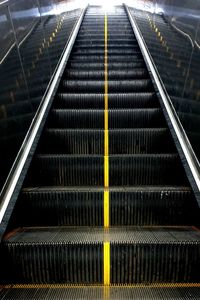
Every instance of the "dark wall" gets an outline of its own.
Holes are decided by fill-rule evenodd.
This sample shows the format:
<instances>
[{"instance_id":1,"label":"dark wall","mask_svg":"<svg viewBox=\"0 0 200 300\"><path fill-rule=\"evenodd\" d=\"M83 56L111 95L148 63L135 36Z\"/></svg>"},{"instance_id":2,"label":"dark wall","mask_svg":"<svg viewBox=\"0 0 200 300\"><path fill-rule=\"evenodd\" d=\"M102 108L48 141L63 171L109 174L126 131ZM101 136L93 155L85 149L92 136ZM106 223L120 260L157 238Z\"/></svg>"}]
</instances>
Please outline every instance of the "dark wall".
<instances>
[{"instance_id":1,"label":"dark wall","mask_svg":"<svg viewBox=\"0 0 200 300\"><path fill-rule=\"evenodd\" d=\"M0 101L0 190L1 190L33 118L62 52L76 22L80 16L81 10L73 1L39 0L9 0L8 2L0 1Z\"/></svg>"}]
</instances>

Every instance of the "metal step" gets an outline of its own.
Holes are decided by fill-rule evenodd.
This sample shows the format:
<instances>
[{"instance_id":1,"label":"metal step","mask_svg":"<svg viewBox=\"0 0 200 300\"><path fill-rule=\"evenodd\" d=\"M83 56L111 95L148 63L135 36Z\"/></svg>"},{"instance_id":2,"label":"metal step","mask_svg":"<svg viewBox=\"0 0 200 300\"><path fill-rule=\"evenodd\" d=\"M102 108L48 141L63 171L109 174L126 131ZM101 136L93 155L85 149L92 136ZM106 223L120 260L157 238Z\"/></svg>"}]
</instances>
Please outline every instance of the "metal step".
<instances>
[{"instance_id":1,"label":"metal step","mask_svg":"<svg viewBox=\"0 0 200 300\"><path fill-rule=\"evenodd\" d=\"M85 55L78 55L72 54L70 59L76 62L96 62L100 62L104 63L105 56L103 55L89 55L91 56ZM108 55L108 62L118 62L122 61L127 62L135 62L142 58L141 54L123 55L109 55L109 52Z\"/></svg>"},{"instance_id":2,"label":"metal step","mask_svg":"<svg viewBox=\"0 0 200 300\"><path fill-rule=\"evenodd\" d=\"M92 71L99 70L103 70L105 69L104 62L77 62L69 59L68 66L68 70L69 68L76 69L74 68L81 70L94 70ZM132 62L109 62L109 67L108 65L109 70L121 70L139 68L143 68L144 66L144 62L142 59L138 60L134 62L130 61Z\"/></svg>"},{"instance_id":3,"label":"metal step","mask_svg":"<svg viewBox=\"0 0 200 300\"><path fill-rule=\"evenodd\" d=\"M82 228L54 227L34 228L24 227L9 233L4 239L2 244L3 252L3 261L1 265L1 271L5 271L4 276L14 283L48 283L83 284L103 284L103 263L104 259L103 250L103 246L104 242L110 242L110 266L111 284L160 283L170 283L199 282L200 278L199 267L200 269L200 232L192 227L137 227L111 228L106 231L100 228Z\"/></svg>"},{"instance_id":4,"label":"metal step","mask_svg":"<svg viewBox=\"0 0 200 300\"><path fill-rule=\"evenodd\" d=\"M155 128L162 127L166 125L161 109L155 108L148 108L144 109L115 109L109 110L109 129L118 128ZM51 128L80 128L103 129L104 127L104 110L92 109L52 109L49 119L48 126Z\"/></svg>"},{"instance_id":5,"label":"metal step","mask_svg":"<svg viewBox=\"0 0 200 300\"><path fill-rule=\"evenodd\" d=\"M189 299L198 300L200 297L200 287L198 283L194 284L175 284L139 285L123 287L121 286L106 287L108 288L97 286L98 287L90 286L83 286L53 285L20 285L8 286L0 291L0 299L4 300L17 299L22 299L33 300L38 299L42 300L51 299L59 299L82 300L95 300L93 299L102 300L106 299L109 300L120 300L124 299L131 300L131 299L138 300L161 300L159 299L172 300L176 299L181 300Z\"/></svg>"},{"instance_id":6,"label":"metal step","mask_svg":"<svg viewBox=\"0 0 200 300\"><path fill-rule=\"evenodd\" d=\"M173 153L176 151L171 139L171 136L168 129L164 128L155 128L149 129L143 128L145 129L113 129L109 130L109 154L128 154L167 153ZM94 154L104 154L104 130L80 129L47 129L45 132L38 148L38 153L71 154L83 154L87 155Z\"/></svg>"},{"instance_id":7,"label":"metal step","mask_svg":"<svg viewBox=\"0 0 200 300\"><path fill-rule=\"evenodd\" d=\"M146 69L135 69L133 70L126 70L122 71L116 70L108 71L108 80L119 79L123 78L126 79L144 79L149 78L149 75ZM66 78L69 80L81 80L79 79L87 80L87 79L91 80L97 79L101 80L105 78L105 74L104 70L86 71L75 70L71 69L72 70L67 70L65 73Z\"/></svg>"},{"instance_id":8,"label":"metal step","mask_svg":"<svg viewBox=\"0 0 200 300\"><path fill-rule=\"evenodd\" d=\"M125 93L142 92L144 91L149 92L153 91L153 88L152 83L150 79L136 79L134 80L109 80L109 88L108 88L110 93ZM74 92L85 93L91 92L92 93L102 93L104 92L105 82L102 80L94 81L96 80L63 80L62 83L62 89L64 92L68 92L70 93Z\"/></svg>"},{"instance_id":9,"label":"metal step","mask_svg":"<svg viewBox=\"0 0 200 300\"><path fill-rule=\"evenodd\" d=\"M140 50L137 48L138 49L134 49L131 47L128 49L124 47L125 48L119 49L118 48L112 49L108 49L108 55L133 55L137 54L136 55L140 54ZM74 57L75 55L79 56L78 55L82 56L85 55L91 56L92 55L104 55L105 53L105 49L101 49L97 48L93 49L83 49L79 48L81 49L75 49L73 52Z\"/></svg>"},{"instance_id":10,"label":"metal step","mask_svg":"<svg viewBox=\"0 0 200 300\"><path fill-rule=\"evenodd\" d=\"M54 108L65 109L104 109L105 103L105 98L104 94L84 93L85 94L69 93L58 93L55 98L54 104ZM109 93L108 98L108 107L111 109L117 109L121 108L125 109L127 108L131 109L140 108L159 108L159 103L155 93L153 92L141 92L139 93L116 93L118 94Z\"/></svg>"},{"instance_id":11,"label":"metal step","mask_svg":"<svg viewBox=\"0 0 200 300\"><path fill-rule=\"evenodd\" d=\"M27 178L27 185L44 186L94 186L96 187L103 186L104 172L104 157L97 155L79 155L45 154L38 154L35 158ZM110 186L156 185L188 185L184 172L177 154L137 154L133 155L115 155L109 156Z\"/></svg>"},{"instance_id":12,"label":"metal step","mask_svg":"<svg viewBox=\"0 0 200 300\"><path fill-rule=\"evenodd\" d=\"M26 226L103 226L104 220L103 216L104 196L104 188L81 188L76 186L71 188L61 187L50 187L29 187L23 189L19 198L12 220L12 226L16 228ZM195 200L191 189L183 186L179 187L175 186L139 186L135 187L118 187L109 189L110 199L110 213L109 217L111 226L132 226L191 225L198 221L198 206ZM24 214L24 211L31 211L31 214Z\"/></svg>"}]
</instances>

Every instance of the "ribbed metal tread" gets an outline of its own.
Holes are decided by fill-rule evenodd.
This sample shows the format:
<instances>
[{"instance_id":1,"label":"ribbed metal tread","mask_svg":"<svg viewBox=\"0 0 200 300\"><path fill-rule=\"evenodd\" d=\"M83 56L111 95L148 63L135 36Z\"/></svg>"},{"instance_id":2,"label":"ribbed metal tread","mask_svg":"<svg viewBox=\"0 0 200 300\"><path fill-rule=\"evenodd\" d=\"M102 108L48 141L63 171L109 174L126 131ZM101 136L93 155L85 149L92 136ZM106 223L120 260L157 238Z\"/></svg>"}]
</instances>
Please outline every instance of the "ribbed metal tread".
<instances>
[{"instance_id":1,"label":"ribbed metal tread","mask_svg":"<svg viewBox=\"0 0 200 300\"><path fill-rule=\"evenodd\" d=\"M108 63L113 62L118 62L122 61L127 62L136 62L139 60L137 59L142 59L142 55L140 54L133 54L131 55L108 55ZM72 54L70 58L72 61L81 62L100 62L104 63L105 57L104 55L89 55L91 56L85 55L74 55Z\"/></svg>"},{"instance_id":2,"label":"ribbed metal tread","mask_svg":"<svg viewBox=\"0 0 200 300\"><path fill-rule=\"evenodd\" d=\"M184 171L179 158L177 154L136 154L134 155L113 155L109 157L110 171L110 186L122 186L145 185L187 185L187 181L185 177ZM92 155L72 155L40 154L35 157L29 172L30 176L27 177L28 185L43 185L80 186L103 186L104 170L104 156Z\"/></svg>"},{"instance_id":3,"label":"ribbed metal tread","mask_svg":"<svg viewBox=\"0 0 200 300\"><path fill-rule=\"evenodd\" d=\"M76 68L80 70L97 70L101 69L103 70L105 69L104 62L76 62L69 59L68 65L67 63L68 68ZM140 68L144 67L144 63L142 60L138 60L135 62L109 62L108 70L128 69Z\"/></svg>"},{"instance_id":4,"label":"ribbed metal tread","mask_svg":"<svg viewBox=\"0 0 200 300\"><path fill-rule=\"evenodd\" d=\"M143 109L109 109L109 129L116 128L155 128L162 127L166 126L166 122L164 118L163 114L160 108L147 108ZM71 109L52 109L50 115L49 119L48 126L52 128L89 128L104 129L104 110L92 109L79 109L75 110Z\"/></svg>"},{"instance_id":5,"label":"ribbed metal tread","mask_svg":"<svg viewBox=\"0 0 200 300\"><path fill-rule=\"evenodd\" d=\"M15 227L28 226L103 226L103 188L77 187L50 187L33 187L23 189L19 198L15 211L13 222ZM123 187L109 188L110 200L110 222L111 226L117 226L174 225L192 224L198 220L198 207L190 188L186 187L154 186L140 186L136 187ZM31 211L31 215L22 213L25 211Z\"/></svg>"},{"instance_id":6,"label":"ribbed metal tread","mask_svg":"<svg viewBox=\"0 0 200 300\"><path fill-rule=\"evenodd\" d=\"M95 39L93 36L93 38L82 36L83 37L78 36L76 42L77 40L77 43L87 44L87 45L95 43L95 44L101 44L106 41L105 40L104 36L102 35L103 36ZM128 36L122 36L117 38L117 36L116 36L111 37L110 35L110 39L108 36L108 42L110 43L114 42L113 43L119 42L120 44L124 42L124 43L131 42L136 43L135 39L131 36L127 37Z\"/></svg>"},{"instance_id":7,"label":"ribbed metal tread","mask_svg":"<svg viewBox=\"0 0 200 300\"><path fill-rule=\"evenodd\" d=\"M116 109L123 108L121 109L132 108L159 108L159 103L155 93L153 92L141 92L139 93L127 93L125 94L121 93L115 94L109 93L108 100L109 98L108 104L109 109ZM104 109L105 103L104 94L98 94L92 93L88 94L66 93L58 93L54 102L54 107L57 108L67 109L74 108L72 109L81 108L86 109L90 108L97 109Z\"/></svg>"},{"instance_id":8,"label":"ribbed metal tread","mask_svg":"<svg viewBox=\"0 0 200 300\"><path fill-rule=\"evenodd\" d=\"M110 256L111 284L153 283L176 282L198 282L200 279L199 267L200 269L200 232L192 227L138 227L110 228L108 231L101 228L82 228L56 227L30 228L26 227L14 231L5 236L2 243L3 251L3 256L6 262L6 270L9 270L9 276L16 283L15 270L18 270L18 283L23 282L37 283L38 281L42 283L57 283L101 284L103 280L103 242L110 242Z\"/></svg>"},{"instance_id":9,"label":"ribbed metal tread","mask_svg":"<svg viewBox=\"0 0 200 300\"><path fill-rule=\"evenodd\" d=\"M109 135L109 154L130 154L165 153L176 152L169 130L165 128L144 128L140 129L110 129L108 133ZM104 130L80 129L46 129L42 140L39 146L38 152L42 153L73 154L104 154Z\"/></svg>"},{"instance_id":10,"label":"ribbed metal tread","mask_svg":"<svg viewBox=\"0 0 200 300\"><path fill-rule=\"evenodd\" d=\"M176 300L200 300L200 287L198 283L194 284L173 284L165 285L167 284L155 285L142 285L130 286L106 287L80 286L54 285L33 285L28 286L24 285L8 286L0 291L0 300L17 300L21 299L32 300L41 299L39 300L56 299L85 300L125 300L123 299L130 300Z\"/></svg>"},{"instance_id":11,"label":"ribbed metal tread","mask_svg":"<svg viewBox=\"0 0 200 300\"><path fill-rule=\"evenodd\" d=\"M107 46L108 52L109 50L120 49L139 49L139 46L137 44L131 43L133 44L127 43L122 43L121 45L118 43L112 43L114 42L110 43ZM98 45L90 44L86 45L82 44L78 44L75 42L73 49L73 51L80 50L80 49L84 50L91 49L101 49L105 50L105 43L100 44Z\"/></svg>"},{"instance_id":12,"label":"ribbed metal tread","mask_svg":"<svg viewBox=\"0 0 200 300\"><path fill-rule=\"evenodd\" d=\"M86 46L91 45L89 46L93 45L98 47L98 45L102 45L104 42L105 44L105 42L104 38L96 40L90 39L84 39L80 40L78 37L76 40L76 45L88 45ZM126 44L133 45L138 45L136 41L134 39L130 39L122 38L120 39L114 39L109 42L110 46L111 44L115 45L117 43L120 45L124 45L122 44L128 45Z\"/></svg>"},{"instance_id":13,"label":"ribbed metal tread","mask_svg":"<svg viewBox=\"0 0 200 300\"><path fill-rule=\"evenodd\" d=\"M151 92L153 91L153 87L152 83L150 79L135 79L131 80L115 80L117 81L111 80L109 82L109 93L121 93L125 92L128 93L137 92L141 92L145 91L147 92ZM64 92L86 93L90 92L93 93L97 92L102 93L104 92L105 82L104 80L63 80L61 85Z\"/></svg>"},{"instance_id":14,"label":"ribbed metal tread","mask_svg":"<svg viewBox=\"0 0 200 300\"><path fill-rule=\"evenodd\" d=\"M143 193L147 192L149 193L153 192L158 193L166 193L167 196L171 193L176 193L182 192L188 194L188 195L192 193L192 189L188 186L145 186L139 185L141 186L134 186L124 187L120 186L116 187L109 187L109 190L111 193L114 192L134 193L139 192ZM54 186L43 186L41 187L25 187L20 191L23 193L36 192L69 192L102 192L104 191L104 187L97 187L83 186L85 187L79 186L70 187Z\"/></svg>"},{"instance_id":15,"label":"ribbed metal tread","mask_svg":"<svg viewBox=\"0 0 200 300\"><path fill-rule=\"evenodd\" d=\"M95 32L86 31L85 34L81 33L79 33L77 37L80 39L83 38L83 39L92 38L99 40L100 39L103 37L104 39L104 31L101 31L101 34L99 31ZM109 35L110 40L112 40L112 38L116 38L119 37L119 39L122 38L126 37L131 38L133 39L134 35L133 36L133 32L126 33L126 35L123 31L123 33L118 31L119 32L114 31L114 33L112 30L112 34ZM88 24L92 26L92 23Z\"/></svg>"},{"instance_id":16,"label":"ribbed metal tread","mask_svg":"<svg viewBox=\"0 0 200 300\"><path fill-rule=\"evenodd\" d=\"M133 70L123 70L125 71L120 70L112 71L108 71L108 78L109 80L114 79L122 79L120 78L129 79L145 79L149 77L149 75L146 69L136 69L136 68ZM105 71L98 70L94 71L95 70L89 71L71 70L67 70L65 73L65 75L68 80L81 79L87 80L88 79L99 79L101 80L105 78Z\"/></svg>"},{"instance_id":17,"label":"ribbed metal tread","mask_svg":"<svg viewBox=\"0 0 200 300\"><path fill-rule=\"evenodd\" d=\"M119 48L111 49L113 48L108 49L108 55L136 55L141 55L139 48L135 48L129 47L131 48L127 48L117 49ZM103 49L96 47L96 49L88 48L87 49L77 48L73 50L73 54L74 56L78 55L82 56L83 55L89 55L87 56L94 55L105 55L105 49Z\"/></svg>"},{"instance_id":18,"label":"ribbed metal tread","mask_svg":"<svg viewBox=\"0 0 200 300\"><path fill-rule=\"evenodd\" d=\"M93 38L98 40L102 38L103 37L104 39L104 32L99 33L98 30L96 33L88 31L86 34L79 33L77 37L80 39L85 39L90 38L94 39ZM111 33L108 37L108 39L112 40L112 38L118 38L120 39L125 37L134 39L133 32L131 32L124 34L126 33L123 33L119 32L121 33L115 31L114 33L112 30L112 35ZM92 23L89 25L92 26Z\"/></svg>"}]
</instances>

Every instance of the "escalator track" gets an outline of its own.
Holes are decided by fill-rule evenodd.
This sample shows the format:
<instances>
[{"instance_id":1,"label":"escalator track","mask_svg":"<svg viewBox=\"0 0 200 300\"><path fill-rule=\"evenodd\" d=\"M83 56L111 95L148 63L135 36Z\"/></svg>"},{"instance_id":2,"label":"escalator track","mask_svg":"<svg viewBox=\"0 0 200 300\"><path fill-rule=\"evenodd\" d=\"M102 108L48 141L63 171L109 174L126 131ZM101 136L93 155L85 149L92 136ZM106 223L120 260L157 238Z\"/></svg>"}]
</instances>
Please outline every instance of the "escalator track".
<instances>
[{"instance_id":1,"label":"escalator track","mask_svg":"<svg viewBox=\"0 0 200 300\"><path fill-rule=\"evenodd\" d=\"M199 298L200 262L200 233L198 229L199 209L186 175L162 110L155 90L127 15L123 7L116 7L114 12L106 13L99 7L88 7L78 34L34 156L15 207L7 230L1 243L0 299L22 299L102 299L175 299L187 299L189 293L195 299Z\"/></svg>"}]
</instances>

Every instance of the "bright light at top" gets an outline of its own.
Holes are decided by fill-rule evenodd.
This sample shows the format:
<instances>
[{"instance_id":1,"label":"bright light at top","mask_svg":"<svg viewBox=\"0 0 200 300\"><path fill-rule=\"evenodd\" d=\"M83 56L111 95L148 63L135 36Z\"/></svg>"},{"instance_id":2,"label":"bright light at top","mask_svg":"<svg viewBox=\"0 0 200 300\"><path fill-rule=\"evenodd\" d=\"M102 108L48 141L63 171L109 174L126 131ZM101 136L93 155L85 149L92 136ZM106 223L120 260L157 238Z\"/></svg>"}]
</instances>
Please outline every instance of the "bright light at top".
<instances>
[{"instance_id":1,"label":"bright light at top","mask_svg":"<svg viewBox=\"0 0 200 300\"><path fill-rule=\"evenodd\" d=\"M122 5L123 1L124 0L90 0L89 3L91 5L99 5L101 6L103 10L108 11L109 11L113 10L115 6L120 5Z\"/></svg>"},{"instance_id":2,"label":"bright light at top","mask_svg":"<svg viewBox=\"0 0 200 300\"><path fill-rule=\"evenodd\" d=\"M102 7L105 11L109 11L113 9L116 4L116 1L108 0L104 0L102 1L101 2Z\"/></svg>"}]
</instances>

